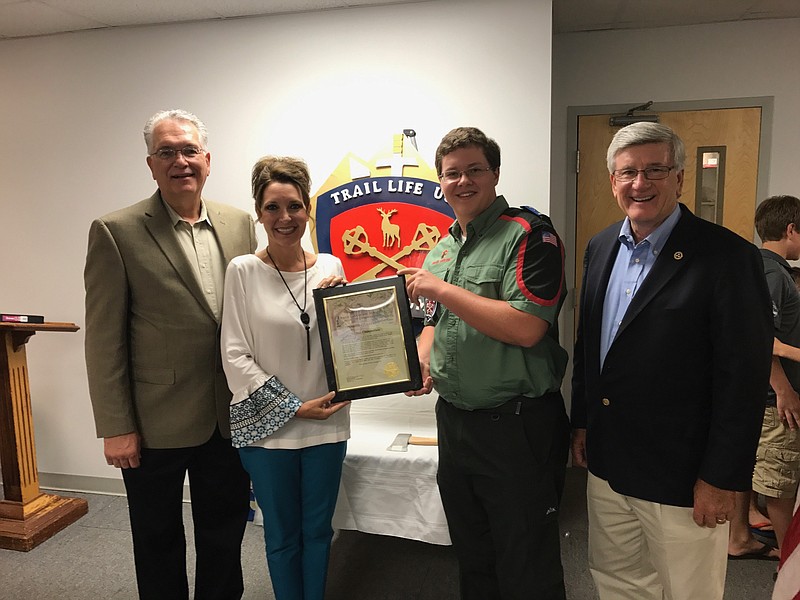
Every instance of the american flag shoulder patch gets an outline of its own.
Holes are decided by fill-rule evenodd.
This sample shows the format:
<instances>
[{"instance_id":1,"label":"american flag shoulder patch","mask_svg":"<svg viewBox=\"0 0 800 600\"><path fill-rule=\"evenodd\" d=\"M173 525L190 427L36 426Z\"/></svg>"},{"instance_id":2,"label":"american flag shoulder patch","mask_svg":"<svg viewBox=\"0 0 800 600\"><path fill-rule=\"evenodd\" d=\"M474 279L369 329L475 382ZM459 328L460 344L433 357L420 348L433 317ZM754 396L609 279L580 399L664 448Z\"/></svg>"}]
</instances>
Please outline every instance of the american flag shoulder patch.
<instances>
[{"instance_id":1,"label":"american flag shoulder patch","mask_svg":"<svg viewBox=\"0 0 800 600\"><path fill-rule=\"evenodd\" d=\"M544 231L542 234L542 240L544 243L548 243L558 247L558 240L556 235L548 231Z\"/></svg>"}]
</instances>

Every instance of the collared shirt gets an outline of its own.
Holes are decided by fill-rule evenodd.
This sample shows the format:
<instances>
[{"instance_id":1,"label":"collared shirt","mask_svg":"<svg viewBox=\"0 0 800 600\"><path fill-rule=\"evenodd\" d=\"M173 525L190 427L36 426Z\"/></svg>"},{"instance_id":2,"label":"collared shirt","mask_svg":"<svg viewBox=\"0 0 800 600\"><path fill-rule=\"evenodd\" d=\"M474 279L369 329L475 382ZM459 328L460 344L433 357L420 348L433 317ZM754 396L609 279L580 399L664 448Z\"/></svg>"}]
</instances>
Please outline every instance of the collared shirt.
<instances>
[{"instance_id":1,"label":"collared shirt","mask_svg":"<svg viewBox=\"0 0 800 600\"><path fill-rule=\"evenodd\" d=\"M634 239L629 218L627 216L622 224L619 235L620 245L607 286L603 310L601 337L601 369L610 347L619 329L629 305L649 273L680 217L680 208L677 204L674 211L649 235L637 244Z\"/></svg>"},{"instance_id":2,"label":"collared shirt","mask_svg":"<svg viewBox=\"0 0 800 600\"><path fill-rule=\"evenodd\" d=\"M782 342L791 346L800 347L800 296L791 274L791 266L781 255L761 247L760 252L763 260L765 275L771 298L774 327L774 335ZM800 392L800 363L780 357L781 364L788 379L794 390ZM777 399L774 391L771 387L768 392L767 401L767 406L777 406Z\"/></svg>"},{"instance_id":3,"label":"collared shirt","mask_svg":"<svg viewBox=\"0 0 800 600\"><path fill-rule=\"evenodd\" d=\"M431 354L431 372L436 390L442 398L459 408L470 410L492 408L519 396L538 397L560 389L568 354L558 345L557 318L564 296L563 245L547 219L525 209L510 208L502 196L498 196L494 203L467 225L466 239L462 240L462 230L456 221L448 233L427 255L423 267L441 279L484 297L505 301L514 308L541 318L551 325L547 335L532 349L505 343L480 333L442 305L431 302L426 305L426 325L435 325L433 348Z\"/></svg>"},{"instance_id":4,"label":"collared shirt","mask_svg":"<svg viewBox=\"0 0 800 600\"><path fill-rule=\"evenodd\" d=\"M195 277L215 317L219 319L221 314L224 285L224 276L225 268L223 255L213 230L213 225L207 214L205 203L201 200L200 217L194 224L190 224L184 219L162 198L163 203L172 221L176 237L190 264Z\"/></svg>"}]
</instances>

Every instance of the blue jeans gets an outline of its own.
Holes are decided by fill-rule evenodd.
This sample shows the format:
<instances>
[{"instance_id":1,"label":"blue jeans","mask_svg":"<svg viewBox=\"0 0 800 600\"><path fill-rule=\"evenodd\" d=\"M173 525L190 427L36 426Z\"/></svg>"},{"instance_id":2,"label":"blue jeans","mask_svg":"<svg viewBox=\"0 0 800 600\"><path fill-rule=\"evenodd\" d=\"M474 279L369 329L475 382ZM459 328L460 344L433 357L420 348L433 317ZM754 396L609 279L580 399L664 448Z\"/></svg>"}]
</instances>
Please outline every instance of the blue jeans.
<instances>
[{"instance_id":1,"label":"blue jeans","mask_svg":"<svg viewBox=\"0 0 800 600\"><path fill-rule=\"evenodd\" d=\"M330 547L333 533L331 522L337 500L343 460L346 452L346 441L292 450L247 447L239 449L242 464L250 476L257 502L263 513L267 561L276 600L323 600L324 596Z\"/></svg>"}]
</instances>

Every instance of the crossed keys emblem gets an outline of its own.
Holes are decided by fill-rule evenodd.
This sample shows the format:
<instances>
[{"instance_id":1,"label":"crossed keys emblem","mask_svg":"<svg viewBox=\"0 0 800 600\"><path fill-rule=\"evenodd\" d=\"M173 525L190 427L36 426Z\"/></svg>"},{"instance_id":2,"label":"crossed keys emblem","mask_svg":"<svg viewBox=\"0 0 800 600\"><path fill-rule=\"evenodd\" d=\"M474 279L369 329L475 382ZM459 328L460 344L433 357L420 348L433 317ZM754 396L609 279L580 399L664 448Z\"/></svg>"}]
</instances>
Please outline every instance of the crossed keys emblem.
<instances>
[{"instance_id":1,"label":"crossed keys emblem","mask_svg":"<svg viewBox=\"0 0 800 600\"><path fill-rule=\"evenodd\" d=\"M344 247L344 252L349 255L357 255L366 254L379 260L384 264L380 264L361 275L358 279L370 279L375 277L388 266L398 270L405 268L398 260L418 250L429 251L437 244L441 236L437 227L428 225L424 223L419 223L411 243L393 256L389 257L370 244L367 233L361 225L345 231L342 236Z\"/></svg>"}]
</instances>

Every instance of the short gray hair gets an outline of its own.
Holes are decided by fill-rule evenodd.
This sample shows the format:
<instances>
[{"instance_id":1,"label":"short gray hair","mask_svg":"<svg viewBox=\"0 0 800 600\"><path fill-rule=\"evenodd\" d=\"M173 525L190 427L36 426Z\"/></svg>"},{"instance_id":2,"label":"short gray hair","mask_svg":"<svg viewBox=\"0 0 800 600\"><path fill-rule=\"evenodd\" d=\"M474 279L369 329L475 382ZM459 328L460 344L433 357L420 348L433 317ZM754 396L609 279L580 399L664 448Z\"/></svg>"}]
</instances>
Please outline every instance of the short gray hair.
<instances>
[{"instance_id":1,"label":"short gray hair","mask_svg":"<svg viewBox=\"0 0 800 600\"><path fill-rule=\"evenodd\" d=\"M607 152L607 165L609 173L613 173L615 166L615 159L617 154L628 147L653 143L665 143L669 145L672 156L673 167L678 172L684 169L685 159L685 147L683 142L673 130L665 125L649 122L637 122L622 128L614 136Z\"/></svg>"},{"instance_id":2,"label":"short gray hair","mask_svg":"<svg viewBox=\"0 0 800 600\"><path fill-rule=\"evenodd\" d=\"M146 145L149 153L156 149L151 147L153 131L156 125L162 121L171 120L185 121L191 123L197 130L199 134L202 149L207 150L208 134L205 124L194 114L184 110L177 109L171 110L163 110L156 113L149 119L145 125L143 132Z\"/></svg>"}]
</instances>

